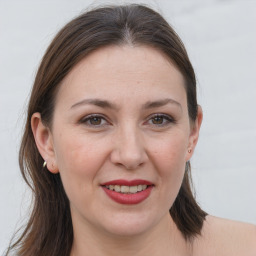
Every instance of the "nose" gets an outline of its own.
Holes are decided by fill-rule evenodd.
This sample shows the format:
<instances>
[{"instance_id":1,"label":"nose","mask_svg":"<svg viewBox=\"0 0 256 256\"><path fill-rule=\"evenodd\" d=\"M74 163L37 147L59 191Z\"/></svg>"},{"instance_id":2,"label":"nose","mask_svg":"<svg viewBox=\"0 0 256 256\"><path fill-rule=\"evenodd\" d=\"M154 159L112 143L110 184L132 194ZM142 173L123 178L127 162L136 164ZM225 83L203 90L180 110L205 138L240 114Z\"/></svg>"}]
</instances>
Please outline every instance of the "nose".
<instances>
[{"instance_id":1,"label":"nose","mask_svg":"<svg viewBox=\"0 0 256 256\"><path fill-rule=\"evenodd\" d=\"M139 132L136 128L125 128L127 129L123 129L117 133L114 139L113 144L113 149L111 153L111 162L115 164L116 165L122 166L129 170L133 170L138 168L138 167L143 165L148 159L148 157L144 146L143 139Z\"/></svg>"}]
</instances>

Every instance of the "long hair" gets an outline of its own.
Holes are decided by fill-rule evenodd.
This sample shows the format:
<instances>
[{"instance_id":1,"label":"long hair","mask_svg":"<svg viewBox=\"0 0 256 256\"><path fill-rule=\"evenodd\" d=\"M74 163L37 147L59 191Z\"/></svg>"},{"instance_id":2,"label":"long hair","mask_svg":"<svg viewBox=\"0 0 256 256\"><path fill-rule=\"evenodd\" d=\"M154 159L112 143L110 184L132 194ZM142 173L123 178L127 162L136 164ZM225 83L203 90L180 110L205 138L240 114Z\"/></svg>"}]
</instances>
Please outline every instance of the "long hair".
<instances>
[{"instance_id":1,"label":"long hair","mask_svg":"<svg viewBox=\"0 0 256 256\"><path fill-rule=\"evenodd\" d=\"M33 113L40 112L43 123L51 129L56 95L61 82L74 66L91 52L108 45L147 45L162 51L176 66L183 75L185 82L185 88L187 97L189 117L191 122L196 120L197 112L196 81L194 71L182 42L176 33L160 14L149 8L141 5L133 4L129 5L100 7L85 13L74 19L61 29L48 48L41 62L35 79L28 106L26 123L19 153L19 164L23 177L33 192L33 208L28 222L23 231L16 240L9 248L6 254L14 250L18 256L69 256L73 240L73 232L69 201L65 193L59 174L53 174L43 168L43 160L37 149L30 124ZM191 188L190 164L187 163L184 178L179 192L175 201L170 210L171 216L186 240L200 234L206 214L198 205L193 195Z\"/></svg>"}]
</instances>

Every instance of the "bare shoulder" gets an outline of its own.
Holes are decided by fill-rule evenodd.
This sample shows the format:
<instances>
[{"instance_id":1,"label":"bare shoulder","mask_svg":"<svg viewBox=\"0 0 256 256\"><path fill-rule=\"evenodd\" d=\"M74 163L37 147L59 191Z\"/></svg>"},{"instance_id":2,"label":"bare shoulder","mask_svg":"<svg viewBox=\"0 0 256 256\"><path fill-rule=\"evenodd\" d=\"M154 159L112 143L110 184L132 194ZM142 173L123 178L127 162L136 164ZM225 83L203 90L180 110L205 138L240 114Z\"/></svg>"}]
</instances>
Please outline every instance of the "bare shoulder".
<instances>
[{"instance_id":1,"label":"bare shoulder","mask_svg":"<svg viewBox=\"0 0 256 256\"><path fill-rule=\"evenodd\" d=\"M242 256L256 256L256 226L251 224L219 218L211 216L207 216L206 220L204 224L202 232L202 236L197 238L194 242L193 256L212 256L216 255L221 256Z\"/></svg>"}]
</instances>

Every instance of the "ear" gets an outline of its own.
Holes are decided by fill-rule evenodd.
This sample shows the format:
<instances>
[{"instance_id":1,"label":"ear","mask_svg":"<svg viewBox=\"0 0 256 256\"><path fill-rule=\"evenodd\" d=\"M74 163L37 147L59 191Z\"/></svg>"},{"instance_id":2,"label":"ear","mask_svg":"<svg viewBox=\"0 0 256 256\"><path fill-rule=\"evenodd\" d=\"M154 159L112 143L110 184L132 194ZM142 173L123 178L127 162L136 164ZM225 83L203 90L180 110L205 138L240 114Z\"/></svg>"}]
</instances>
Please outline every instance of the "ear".
<instances>
[{"instance_id":1,"label":"ear","mask_svg":"<svg viewBox=\"0 0 256 256\"><path fill-rule=\"evenodd\" d=\"M57 167L55 154L53 140L52 134L49 128L44 125L41 118L41 114L39 113L35 113L32 115L31 122L31 126L35 141L40 154L41 154L42 158L46 161L47 167L47 169L51 172L55 174L59 172Z\"/></svg>"},{"instance_id":2,"label":"ear","mask_svg":"<svg viewBox=\"0 0 256 256\"><path fill-rule=\"evenodd\" d=\"M188 151L186 157L186 161L190 160L190 159L192 156L195 148L198 141L200 128L202 123L203 118L203 114L201 106L198 105L198 112L196 120L192 123L191 122L190 137L189 135Z\"/></svg>"}]
</instances>

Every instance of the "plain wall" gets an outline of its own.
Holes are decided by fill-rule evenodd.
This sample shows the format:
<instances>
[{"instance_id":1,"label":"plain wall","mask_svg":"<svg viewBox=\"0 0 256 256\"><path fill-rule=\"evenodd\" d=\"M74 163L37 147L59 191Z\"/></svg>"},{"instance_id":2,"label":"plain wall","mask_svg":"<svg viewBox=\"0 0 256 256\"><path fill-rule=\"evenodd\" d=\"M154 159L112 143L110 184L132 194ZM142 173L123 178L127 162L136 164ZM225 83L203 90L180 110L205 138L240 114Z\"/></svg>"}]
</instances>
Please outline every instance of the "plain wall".
<instances>
[{"instance_id":1,"label":"plain wall","mask_svg":"<svg viewBox=\"0 0 256 256\"><path fill-rule=\"evenodd\" d=\"M256 1L224 1L210 0L176 1L143 1L150 3L159 10L174 27L184 42L196 71L198 82L198 96L204 112L204 118L199 143L192 161L193 176L198 200L202 207L212 215L248 222L256 224L256 169L255 165L256 147L256 120L255 116L256 104L256 28ZM41 58L51 39L62 26L88 6L93 1L42 0L32 1L8 1L0 0L0 177L0 254L6 248L11 236L27 215L28 206L30 201L30 194L21 177L18 166L18 152L24 120L24 111L35 74Z\"/></svg>"}]
</instances>

